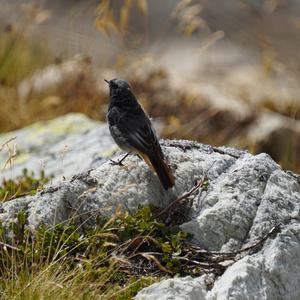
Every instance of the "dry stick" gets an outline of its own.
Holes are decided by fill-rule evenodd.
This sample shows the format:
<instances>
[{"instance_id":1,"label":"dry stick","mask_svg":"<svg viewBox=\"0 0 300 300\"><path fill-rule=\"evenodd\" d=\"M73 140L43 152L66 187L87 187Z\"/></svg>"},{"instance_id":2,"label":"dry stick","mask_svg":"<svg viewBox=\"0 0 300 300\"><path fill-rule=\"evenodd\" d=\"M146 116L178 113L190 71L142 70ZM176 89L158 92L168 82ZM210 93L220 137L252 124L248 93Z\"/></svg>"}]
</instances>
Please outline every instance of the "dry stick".
<instances>
[{"instance_id":1,"label":"dry stick","mask_svg":"<svg viewBox=\"0 0 300 300\"><path fill-rule=\"evenodd\" d=\"M201 262L196 260L192 260L188 258L184 257L176 257L177 260L182 260L186 262L187 263L191 263L195 265L200 266L207 269L218 268L224 268L223 266L218 263L212 262Z\"/></svg>"},{"instance_id":2,"label":"dry stick","mask_svg":"<svg viewBox=\"0 0 300 300\"><path fill-rule=\"evenodd\" d=\"M156 218L160 217L162 215L172 207L179 202L185 199L186 199L192 195L203 185L204 180L203 178L199 180L198 180L197 184L189 191L184 194L173 201L166 207L158 213L155 217Z\"/></svg>"},{"instance_id":3,"label":"dry stick","mask_svg":"<svg viewBox=\"0 0 300 300\"><path fill-rule=\"evenodd\" d=\"M1 242L0 241L0 246L4 248L8 248L12 250L20 251L20 249L11 245Z\"/></svg>"},{"instance_id":4,"label":"dry stick","mask_svg":"<svg viewBox=\"0 0 300 300\"><path fill-rule=\"evenodd\" d=\"M8 152L9 156L5 162L3 168L2 167L3 171L9 163L10 167L12 167L12 163L13 159L17 156L16 149L16 144L13 145L13 148L10 148L9 143L10 142L14 140L16 138L13 138L9 140L3 144L0 150L2 150L2 147L4 147L4 145L8 148Z\"/></svg>"},{"instance_id":5,"label":"dry stick","mask_svg":"<svg viewBox=\"0 0 300 300\"><path fill-rule=\"evenodd\" d=\"M11 142L11 141L16 140L16 137L13 137L3 143L0 147L0 150L1 152L4 147L5 146Z\"/></svg>"},{"instance_id":6,"label":"dry stick","mask_svg":"<svg viewBox=\"0 0 300 300\"><path fill-rule=\"evenodd\" d=\"M223 260L225 260L224 256L231 256L233 259L237 254L254 249L258 246L264 243L272 234L276 232L280 229L280 225L275 225L277 226L272 227L270 231L254 244L240 250L232 252L228 252L224 253L220 252L211 252L203 250L201 251L197 251L197 254L201 254L216 255L223 256ZM195 260L193 256L190 258L182 257L178 256L180 257L176 257L176 259L184 261L188 264L189 263L195 265L200 266L205 269L226 269L226 267L222 265L221 265L217 262L207 261L209 262L202 262ZM129 259L131 259L136 256L139 255L146 257L144 254L148 254L152 256L156 255L161 256L164 254L157 252L147 252L145 253L136 253L130 256Z\"/></svg>"},{"instance_id":7,"label":"dry stick","mask_svg":"<svg viewBox=\"0 0 300 300\"><path fill-rule=\"evenodd\" d=\"M280 228L280 224L277 224L270 229L268 233L267 233L260 239L255 243L254 244L236 251L230 252L223 252L211 251L201 250L197 251L197 254L207 254L211 255L228 256L236 256L236 255L253 249L264 243L273 233L278 232ZM194 246L192 246L192 248L197 248Z\"/></svg>"},{"instance_id":8,"label":"dry stick","mask_svg":"<svg viewBox=\"0 0 300 300\"><path fill-rule=\"evenodd\" d=\"M240 250L234 252L238 254L240 253L251 250L262 244L274 233L278 233L281 227L279 223L271 228L267 234L266 234L260 239L255 243L254 244L249 246L245 248L243 248Z\"/></svg>"}]
</instances>

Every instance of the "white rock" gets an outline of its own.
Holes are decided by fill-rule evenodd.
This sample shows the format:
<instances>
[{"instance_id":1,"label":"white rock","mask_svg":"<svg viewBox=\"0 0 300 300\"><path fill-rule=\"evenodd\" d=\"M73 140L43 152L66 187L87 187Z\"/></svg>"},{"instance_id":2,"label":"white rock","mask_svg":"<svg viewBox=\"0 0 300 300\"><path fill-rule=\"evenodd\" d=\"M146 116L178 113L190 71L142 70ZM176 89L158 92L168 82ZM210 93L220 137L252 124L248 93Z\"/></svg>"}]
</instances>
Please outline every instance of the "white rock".
<instances>
[{"instance_id":1,"label":"white rock","mask_svg":"<svg viewBox=\"0 0 300 300\"><path fill-rule=\"evenodd\" d=\"M198 278L187 277L181 278L168 279L158 283L153 284L149 287L145 288L136 295L135 300L196 300L205 299L207 291L207 287L206 280L210 281L212 276L205 275Z\"/></svg>"},{"instance_id":2,"label":"white rock","mask_svg":"<svg viewBox=\"0 0 300 300\"><path fill-rule=\"evenodd\" d=\"M300 293L300 223L291 223L273 240L268 241L262 251L252 255L248 255L228 268L223 275L216 281L212 290L208 292L206 300L244 299L278 299L295 300L299 299Z\"/></svg>"},{"instance_id":3,"label":"white rock","mask_svg":"<svg viewBox=\"0 0 300 300\"><path fill-rule=\"evenodd\" d=\"M252 245L262 238L276 224L281 223L281 231L265 241L261 248L253 254L245 254L238 260L228 267L224 274L209 284L209 291L204 279L209 277L169 279L139 292L137 299L280 299L295 300L300 298L300 177L288 171L284 171L267 154L252 155L244 151L222 147L217 148L190 141L161 141L163 150L174 172L176 179L175 187L167 192L163 190L157 176L150 171L146 164L136 156L131 156L126 159L123 167L112 165L103 158L96 167L93 161L96 151L105 152L106 147L115 147L108 135L106 127L93 123L90 128L77 132L74 136L72 132L51 140L51 133L47 149L38 153L40 157L51 149L55 154L67 140L72 149L65 168L73 177L48 188L32 197L19 198L0 205L0 218L4 225L14 221L17 213L20 209L24 210L28 218L28 225L33 229L42 223L49 224L64 222L72 217L81 216L78 221L82 222L88 219L92 225L98 216L111 214L118 206L132 212L140 205L152 204L163 207L193 187L196 180L206 177L209 183L208 187L200 189L191 201L190 206L185 203L181 205L183 216L180 222L181 228L193 234L195 243L208 250L228 251L237 250ZM35 143L27 138L23 146L25 150ZM76 170L82 170L80 174L75 174ZM27 132L25 128L21 133Z\"/></svg>"},{"instance_id":4,"label":"white rock","mask_svg":"<svg viewBox=\"0 0 300 300\"><path fill-rule=\"evenodd\" d=\"M0 145L13 138L16 138L9 143L9 147L16 150L17 155L13 160L11 165L8 163L3 171L2 169L10 153L5 145L0 153L0 166L1 170L0 177L0 183L4 178L9 179L14 178L22 173L24 168L34 172L37 177L40 171L44 169L47 176L54 175L53 183L60 181L64 178L70 178L75 174L96 166L105 161L118 149L111 137L106 125L92 120L81 114L72 113L65 116L59 117L54 120L39 122L29 126L0 136Z\"/></svg>"}]
</instances>

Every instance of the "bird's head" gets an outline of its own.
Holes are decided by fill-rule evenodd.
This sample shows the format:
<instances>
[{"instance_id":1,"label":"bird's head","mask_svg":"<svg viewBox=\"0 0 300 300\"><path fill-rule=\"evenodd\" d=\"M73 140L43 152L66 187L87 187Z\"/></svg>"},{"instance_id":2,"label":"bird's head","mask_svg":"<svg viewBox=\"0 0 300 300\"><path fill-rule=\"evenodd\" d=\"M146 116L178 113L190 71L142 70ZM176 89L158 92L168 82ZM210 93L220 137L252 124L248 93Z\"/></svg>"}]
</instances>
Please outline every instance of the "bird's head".
<instances>
[{"instance_id":1,"label":"bird's head","mask_svg":"<svg viewBox=\"0 0 300 300\"><path fill-rule=\"evenodd\" d=\"M133 94L132 93L131 88L128 82L124 80L119 79L115 79L109 80L104 79L106 83L107 82L108 83L110 92L110 96L115 98L116 97L122 97L120 98L126 97Z\"/></svg>"}]
</instances>

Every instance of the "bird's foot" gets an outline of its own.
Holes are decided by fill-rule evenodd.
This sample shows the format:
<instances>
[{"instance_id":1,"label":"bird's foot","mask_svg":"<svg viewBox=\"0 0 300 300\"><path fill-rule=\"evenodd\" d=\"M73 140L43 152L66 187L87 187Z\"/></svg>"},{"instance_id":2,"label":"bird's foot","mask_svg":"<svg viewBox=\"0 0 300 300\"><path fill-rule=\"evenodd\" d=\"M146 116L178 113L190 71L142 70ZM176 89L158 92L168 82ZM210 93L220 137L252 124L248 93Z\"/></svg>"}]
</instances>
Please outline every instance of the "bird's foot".
<instances>
[{"instance_id":1,"label":"bird's foot","mask_svg":"<svg viewBox=\"0 0 300 300\"><path fill-rule=\"evenodd\" d=\"M118 161L113 161L115 160L110 159L110 164L113 165L124 166L123 162L122 164L122 159Z\"/></svg>"},{"instance_id":2,"label":"bird's foot","mask_svg":"<svg viewBox=\"0 0 300 300\"><path fill-rule=\"evenodd\" d=\"M130 154L130 152L126 154L123 158L118 161L113 161L115 160L110 159L110 163L113 165L124 166L122 162L124 161L126 157Z\"/></svg>"}]
</instances>

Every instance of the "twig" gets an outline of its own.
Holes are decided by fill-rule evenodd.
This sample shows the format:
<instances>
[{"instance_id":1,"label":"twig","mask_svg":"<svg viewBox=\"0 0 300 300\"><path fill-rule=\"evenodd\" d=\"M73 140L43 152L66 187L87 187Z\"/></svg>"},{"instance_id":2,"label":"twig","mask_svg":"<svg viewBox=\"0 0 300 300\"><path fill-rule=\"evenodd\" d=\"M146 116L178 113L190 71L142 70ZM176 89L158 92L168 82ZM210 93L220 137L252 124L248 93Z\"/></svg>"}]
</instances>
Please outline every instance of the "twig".
<instances>
[{"instance_id":1,"label":"twig","mask_svg":"<svg viewBox=\"0 0 300 300\"><path fill-rule=\"evenodd\" d=\"M1 152L4 147L5 146L11 142L11 141L16 140L16 137L13 137L3 143L0 147L0 150Z\"/></svg>"},{"instance_id":2,"label":"twig","mask_svg":"<svg viewBox=\"0 0 300 300\"><path fill-rule=\"evenodd\" d=\"M176 256L176 259L179 260L185 261L187 264L191 265L201 266L202 268L209 269L215 268L220 269L224 269L224 266L220 265L219 263L211 262L212 261L206 262L201 262L196 260L188 259L190 258Z\"/></svg>"},{"instance_id":3,"label":"twig","mask_svg":"<svg viewBox=\"0 0 300 300\"><path fill-rule=\"evenodd\" d=\"M8 150L8 154L9 156L5 162L3 168L2 167L3 171L9 163L10 167L12 166L12 162L13 160L17 155L16 148L16 144L13 145L13 148L10 148L9 143L17 138L13 137L7 141L1 146L0 151L2 151L3 147L6 146Z\"/></svg>"},{"instance_id":4,"label":"twig","mask_svg":"<svg viewBox=\"0 0 300 300\"><path fill-rule=\"evenodd\" d=\"M155 218L157 218L164 214L166 212L172 207L176 204L185 199L186 199L192 195L203 185L204 180L203 178L199 180L198 180L197 184L192 189L181 196L177 198L173 201L156 215Z\"/></svg>"},{"instance_id":5,"label":"twig","mask_svg":"<svg viewBox=\"0 0 300 300\"><path fill-rule=\"evenodd\" d=\"M20 251L20 249L11 245L1 242L0 241L0 246L4 248L8 248L12 250L15 250Z\"/></svg>"},{"instance_id":6,"label":"twig","mask_svg":"<svg viewBox=\"0 0 300 300\"><path fill-rule=\"evenodd\" d=\"M200 250L196 252L199 254L215 255L220 256L227 256L232 257L236 256L236 255L247 251L252 250L263 244L273 233L278 233L280 228L280 224L277 224L271 228L267 234L266 234L254 244L236 251L228 252L224 252L212 251ZM194 246L192 246L192 248L197 248Z\"/></svg>"},{"instance_id":7,"label":"twig","mask_svg":"<svg viewBox=\"0 0 300 300\"><path fill-rule=\"evenodd\" d=\"M273 233L277 233L279 232L281 227L280 224L277 224L270 229L268 233L263 236L262 238L252 245L249 246L240 250L239 250L235 252L239 253L251 250L259 246L265 242Z\"/></svg>"}]
</instances>

